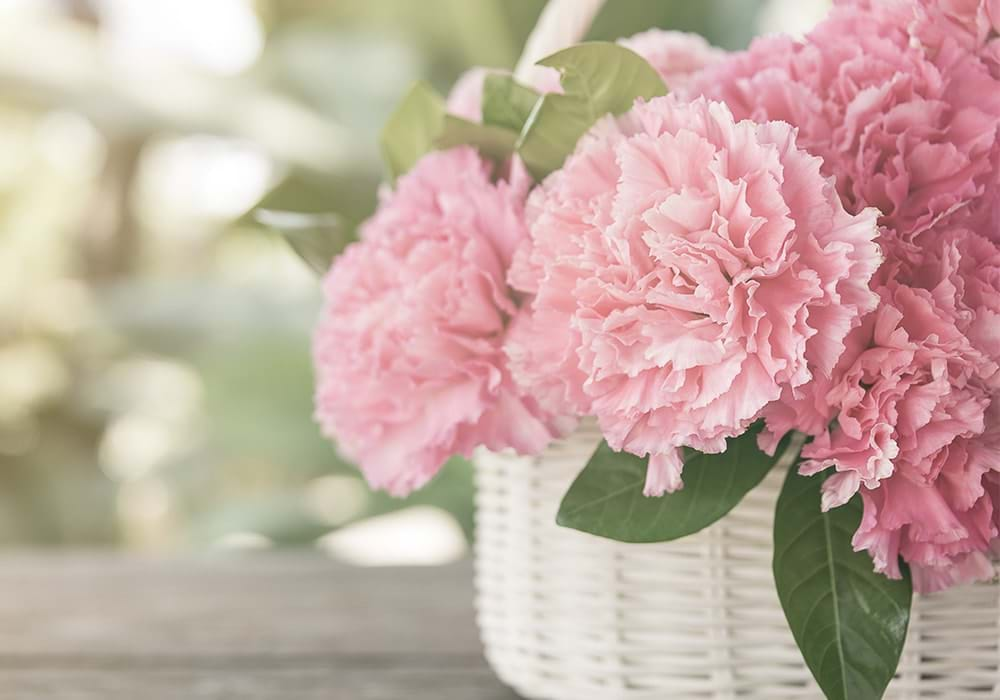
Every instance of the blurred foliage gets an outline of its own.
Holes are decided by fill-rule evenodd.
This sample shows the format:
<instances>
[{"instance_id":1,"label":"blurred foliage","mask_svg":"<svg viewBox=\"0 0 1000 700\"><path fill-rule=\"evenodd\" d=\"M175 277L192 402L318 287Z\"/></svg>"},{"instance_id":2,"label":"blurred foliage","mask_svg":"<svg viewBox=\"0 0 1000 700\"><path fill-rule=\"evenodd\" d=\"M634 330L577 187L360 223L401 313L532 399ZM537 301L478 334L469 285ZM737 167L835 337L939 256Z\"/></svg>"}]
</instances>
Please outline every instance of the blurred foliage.
<instances>
[{"instance_id":1,"label":"blurred foliage","mask_svg":"<svg viewBox=\"0 0 1000 700\"><path fill-rule=\"evenodd\" d=\"M544 4L541 0L337 0L173 0L168 3L136 3L131 0L26 0L0 5L0 430L0 542L10 545L109 545L169 550L243 543L305 544L346 525L418 503L449 512L466 536L472 528L472 481L470 465L455 459L429 487L405 501L366 492L356 470L339 458L312 421L308 330L319 304L316 277L292 255L275 231L246 213L259 206L279 211L336 212L341 246L373 208L382 171L377 147L379 130L411 83L423 78L443 94L462 71L473 64L510 68ZM659 26L700 32L725 47L747 43L760 3L756 0L673 1L610 0L589 37L606 40Z\"/></svg>"}]
</instances>

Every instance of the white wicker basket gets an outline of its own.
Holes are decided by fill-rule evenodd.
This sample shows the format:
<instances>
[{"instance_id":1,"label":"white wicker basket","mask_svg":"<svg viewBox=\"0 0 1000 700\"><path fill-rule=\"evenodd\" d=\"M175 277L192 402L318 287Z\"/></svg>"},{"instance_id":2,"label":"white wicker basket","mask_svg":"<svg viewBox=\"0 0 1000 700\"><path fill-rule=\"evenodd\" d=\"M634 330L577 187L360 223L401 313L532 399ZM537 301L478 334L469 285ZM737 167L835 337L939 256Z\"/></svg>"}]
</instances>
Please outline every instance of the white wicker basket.
<instances>
[{"instance_id":1,"label":"white wicker basket","mask_svg":"<svg viewBox=\"0 0 1000 700\"><path fill-rule=\"evenodd\" d=\"M776 470L725 519L703 532L672 544L626 545L558 527L554 523L559 501L598 443L599 434L587 426L535 459L483 452L477 459L477 579L479 622L487 658L501 679L527 698L551 700L617 700L703 698L822 698L787 628L771 579L772 511L782 477ZM1000 698L1000 585L990 584L965 587L916 599L899 675L889 688L888 698Z\"/></svg>"}]
</instances>

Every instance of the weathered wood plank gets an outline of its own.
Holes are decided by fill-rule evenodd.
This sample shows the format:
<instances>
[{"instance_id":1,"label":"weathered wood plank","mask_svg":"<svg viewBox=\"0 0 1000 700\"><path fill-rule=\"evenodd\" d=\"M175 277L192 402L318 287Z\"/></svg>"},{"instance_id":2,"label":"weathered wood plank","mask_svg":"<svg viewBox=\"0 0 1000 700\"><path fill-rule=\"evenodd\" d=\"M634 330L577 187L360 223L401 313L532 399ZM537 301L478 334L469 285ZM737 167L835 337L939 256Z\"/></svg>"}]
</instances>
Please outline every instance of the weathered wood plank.
<instances>
[{"instance_id":1,"label":"weathered wood plank","mask_svg":"<svg viewBox=\"0 0 1000 700\"><path fill-rule=\"evenodd\" d=\"M0 557L0 654L124 654L147 655L346 653L415 654L467 653L480 648L473 621L471 573L468 563L442 568L361 569L344 566L315 555L286 554L178 560L133 558L99 554L67 557L34 555Z\"/></svg>"},{"instance_id":2,"label":"weathered wood plank","mask_svg":"<svg viewBox=\"0 0 1000 700\"><path fill-rule=\"evenodd\" d=\"M170 560L99 554L0 556L0 698L7 700L135 700L264 699L413 700L511 700L517 697L500 685L483 661L473 621L471 571L468 563L439 568L357 569L341 565L314 554L274 554Z\"/></svg>"},{"instance_id":3,"label":"weathered wood plank","mask_svg":"<svg viewBox=\"0 0 1000 700\"><path fill-rule=\"evenodd\" d=\"M184 669L145 670L138 672L131 669L51 669L0 672L0 696L7 700L358 700L516 700L516 696L500 686L496 680L482 673L447 669L405 670L387 669L377 673L366 671L334 669L236 669L221 667L216 669L195 671Z\"/></svg>"}]
</instances>

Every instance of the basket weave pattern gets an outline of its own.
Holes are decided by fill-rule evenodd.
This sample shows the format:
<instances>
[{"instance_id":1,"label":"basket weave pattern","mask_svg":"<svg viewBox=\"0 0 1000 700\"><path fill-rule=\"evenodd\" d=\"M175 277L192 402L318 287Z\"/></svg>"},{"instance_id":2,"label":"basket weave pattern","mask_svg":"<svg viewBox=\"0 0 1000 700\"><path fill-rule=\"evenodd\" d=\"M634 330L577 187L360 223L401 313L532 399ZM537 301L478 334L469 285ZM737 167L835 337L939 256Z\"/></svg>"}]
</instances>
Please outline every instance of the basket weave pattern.
<instances>
[{"instance_id":1,"label":"basket weave pattern","mask_svg":"<svg viewBox=\"0 0 1000 700\"><path fill-rule=\"evenodd\" d=\"M777 469L728 516L699 534L669 544L633 545L614 542L555 526L555 515L561 498L601 438L595 427L586 425L535 459L482 452L477 457L477 524L476 565L478 617L486 656L501 679L531 700L633 700L753 698L822 698L789 632L770 576L773 509L783 476ZM1000 698L1000 584L980 584L916 598L900 670L886 697L896 699L939 698L950 700Z\"/></svg>"}]
</instances>

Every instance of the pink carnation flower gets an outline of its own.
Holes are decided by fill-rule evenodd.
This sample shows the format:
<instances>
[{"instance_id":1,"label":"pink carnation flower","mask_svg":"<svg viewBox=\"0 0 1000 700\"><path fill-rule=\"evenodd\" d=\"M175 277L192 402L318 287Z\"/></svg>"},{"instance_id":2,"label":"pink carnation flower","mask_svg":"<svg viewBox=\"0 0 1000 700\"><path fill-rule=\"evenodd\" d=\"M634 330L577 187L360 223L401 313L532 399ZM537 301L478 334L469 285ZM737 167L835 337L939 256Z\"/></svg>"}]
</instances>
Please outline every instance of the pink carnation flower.
<instances>
[{"instance_id":1,"label":"pink carnation flower","mask_svg":"<svg viewBox=\"0 0 1000 700\"><path fill-rule=\"evenodd\" d=\"M1000 466L1000 327L997 322L1000 305L1000 252L994 244L966 230L942 234L938 244L915 269L898 266L882 272L881 305L849 339L850 350L844 355L825 396L836 408L830 417L837 423L803 450L803 473L814 473L833 466L837 472L824 483L823 509L840 506L860 490L866 514L854 539L855 547L870 551L877 570L899 578L899 556L911 566L917 591L928 592L966 581L988 579L995 575L987 554L999 531L995 482Z\"/></svg>"},{"instance_id":2,"label":"pink carnation flower","mask_svg":"<svg viewBox=\"0 0 1000 700\"><path fill-rule=\"evenodd\" d=\"M953 224L971 216L976 227L1000 223L1000 137L1000 86L979 57L946 41L933 54L909 33L917 19L916 0L856 1L841 5L801 43L782 36L758 40L746 51L702 72L691 91L725 101L738 118L782 119L799 128L800 145L824 160L824 173L837 177L838 188L849 211L856 212L869 205L879 208L889 233L907 245L900 251L915 259L919 257L918 235L948 218Z\"/></svg>"},{"instance_id":3,"label":"pink carnation flower","mask_svg":"<svg viewBox=\"0 0 1000 700\"><path fill-rule=\"evenodd\" d=\"M326 434L335 439L346 455L358 462L371 485L401 496L427 482L451 454L467 455L479 444L494 450L510 447L525 454L543 449L558 429L530 398L519 392L509 375L502 349L508 323L519 309L504 279L515 248L526 236L522 207L525 186L505 182L491 183L490 168L473 149L465 147L425 156L410 173L400 179L394 192L384 192L379 210L363 227L361 241L350 246L332 267L324 283L325 306L313 339L317 380L316 415Z\"/></svg>"},{"instance_id":4,"label":"pink carnation flower","mask_svg":"<svg viewBox=\"0 0 1000 700\"><path fill-rule=\"evenodd\" d=\"M619 39L617 43L633 51L645 59L659 73L670 90L682 92L699 73L707 67L718 63L725 57L726 52L709 44L701 35L691 33L651 29L628 38Z\"/></svg>"},{"instance_id":5,"label":"pink carnation flower","mask_svg":"<svg viewBox=\"0 0 1000 700\"><path fill-rule=\"evenodd\" d=\"M622 118L602 120L581 142L562 170L552 174L530 197L527 211L532 239L521 246L509 277L514 287L534 295L530 316L511 337L507 348L517 380L554 413L595 414L611 447L651 457L645 492L658 495L681 487L681 445L712 453L726 450L725 438L741 434L783 390L806 386L815 375L830 375L844 349L844 338L876 301L867 284L879 263L874 210L852 216L844 211L832 183L820 173L820 160L797 148L794 131L785 123L736 122L726 106L700 99L688 104L672 96L638 104Z\"/></svg>"},{"instance_id":6,"label":"pink carnation flower","mask_svg":"<svg viewBox=\"0 0 1000 700\"><path fill-rule=\"evenodd\" d=\"M990 69L994 77L1000 78L1000 0L911 0L913 17L909 25L910 32L919 44L934 55L946 49L950 43L977 55Z\"/></svg>"}]
</instances>

